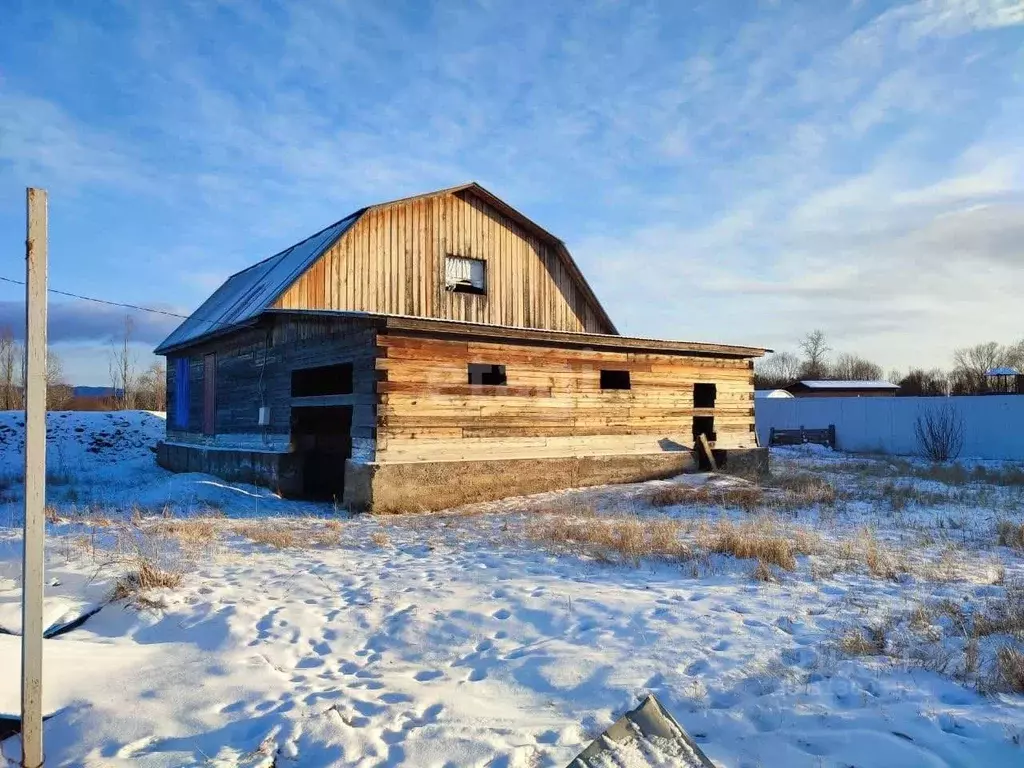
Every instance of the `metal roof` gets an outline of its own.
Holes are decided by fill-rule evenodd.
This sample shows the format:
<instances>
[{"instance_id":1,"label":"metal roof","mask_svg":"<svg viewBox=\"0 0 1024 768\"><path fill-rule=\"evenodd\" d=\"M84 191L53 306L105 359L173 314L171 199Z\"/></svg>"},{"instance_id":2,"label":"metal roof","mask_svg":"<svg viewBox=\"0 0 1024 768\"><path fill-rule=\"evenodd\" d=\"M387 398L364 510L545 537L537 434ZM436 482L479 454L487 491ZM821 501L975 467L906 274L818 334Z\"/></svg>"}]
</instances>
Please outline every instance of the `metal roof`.
<instances>
[{"instance_id":1,"label":"metal roof","mask_svg":"<svg viewBox=\"0 0 1024 768\"><path fill-rule=\"evenodd\" d=\"M998 367L987 370L985 376L1014 376L1019 375L1019 371L1013 367L1005 366Z\"/></svg>"},{"instance_id":2,"label":"metal roof","mask_svg":"<svg viewBox=\"0 0 1024 768\"><path fill-rule=\"evenodd\" d=\"M230 277L188 318L179 325L155 350L155 354L164 354L169 350L207 335L254 319L268 308L279 295L354 224L365 209L362 209L295 245Z\"/></svg>"},{"instance_id":3,"label":"metal roof","mask_svg":"<svg viewBox=\"0 0 1024 768\"><path fill-rule=\"evenodd\" d=\"M849 380L829 381L802 380L795 383L813 389L899 389L899 386L886 381L853 381Z\"/></svg>"}]
</instances>

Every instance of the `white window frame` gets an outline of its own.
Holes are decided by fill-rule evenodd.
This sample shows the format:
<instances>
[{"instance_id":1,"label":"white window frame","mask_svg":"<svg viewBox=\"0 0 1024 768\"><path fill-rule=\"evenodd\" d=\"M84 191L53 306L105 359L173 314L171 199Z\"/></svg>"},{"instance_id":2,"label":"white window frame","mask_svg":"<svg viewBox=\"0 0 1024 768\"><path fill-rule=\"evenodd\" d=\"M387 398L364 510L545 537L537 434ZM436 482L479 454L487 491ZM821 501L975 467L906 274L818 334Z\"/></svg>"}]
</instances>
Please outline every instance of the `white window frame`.
<instances>
[{"instance_id":1,"label":"white window frame","mask_svg":"<svg viewBox=\"0 0 1024 768\"><path fill-rule=\"evenodd\" d=\"M478 294L484 294L486 290L486 269L484 260L447 254L445 262L445 286L448 291Z\"/></svg>"}]
</instances>

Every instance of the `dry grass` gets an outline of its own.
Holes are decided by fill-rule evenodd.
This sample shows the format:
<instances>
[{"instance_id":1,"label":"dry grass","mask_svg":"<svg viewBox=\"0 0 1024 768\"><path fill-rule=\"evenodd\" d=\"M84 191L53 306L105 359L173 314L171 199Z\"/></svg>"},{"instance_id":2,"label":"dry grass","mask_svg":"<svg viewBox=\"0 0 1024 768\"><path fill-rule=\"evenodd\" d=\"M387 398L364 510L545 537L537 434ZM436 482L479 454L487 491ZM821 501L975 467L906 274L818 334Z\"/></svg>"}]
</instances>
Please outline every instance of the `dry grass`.
<instances>
[{"instance_id":1,"label":"dry grass","mask_svg":"<svg viewBox=\"0 0 1024 768\"><path fill-rule=\"evenodd\" d=\"M194 553L200 552L210 548L219 540L220 533L218 528L213 521L206 519L184 519L182 520L160 520L146 527L145 531L161 537L174 539L183 551Z\"/></svg>"},{"instance_id":2,"label":"dry grass","mask_svg":"<svg viewBox=\"0 0 1024 768\"><path fill-rule=\"evenodd\" d=\"M883 655L903 663L912 663L975 685L982 691L1008 691L1024 693L1024 592L1024 586L1010 586L1000 595L975 602L946 599L919 604L900 614L890 614L872 627L857 627L846 630L836 642L836 648L850 656Z\"/></svg>"},{"instance_id":3,"label":"dry grass","mask_svg":"<svg viewBox=\"0 0 1024 768\"><path fill-rule=\"evenodd\" d=\"M751 573L751 578L756 581L768 583L773 583L779 580L777 575L770 564L763 560L759 559L756 566Z\"/></svg>"},{"instance_id":4,"label":"dry grass","mask_svg":"<svg viewBox=\"0 0 1024 768\"><path fill-rule=\"evenodd\" d=\"M998 545L1024 550L1024 523L1018 523L1007 520L1000 520L996 526Z\"/></svg>"},{"instance_id":5,"label":"dry grass","mask_svg":"<svg viewBox=\"0 0 1024 768\"><path fill-rule=\"evenodd\" d=\"M1004 645L997 650L993 683L1000 689L1024 695L1024 652L1009 645Z\"/></svg>"},{"instance_id":6,"label":"dry grass","mask_svg":"<svg viewBox=\"0 0 1024 768\"><path fill-rule=\"evenodd\" d=\"M385 531L375 531L370 537L372 543L379 547L384 548L390 546L390 538Z\"/></svg>"},{"instance_id":7,"label":"dry grass","mask_svg":"<svg viewBox=\"0 0 1024 768\"><path fill-rule=\"evenodd\" d=\"M174 589L179 588L184 578L180 571L162 569L149 560L145 559L139 559L135 568L122 576L115 584L111 598L113 600L132 599L143 593L160 588Z\"/></svg>"},{"instance_id":8,"label":"dry grass","mask_svg":"<svg viewBox=\"0 0 1024 768\"><path fill-rule=\"evenodd\" d=\"M778 475L772 478L771 487L784 491L781 501L786 508L794 508L818 505L831 506L835 505L839 497L837 489L828 481L820 476L808 473Z\"/></svg>"},{"instance_id":9,"label":"dry grass","mask_svg":"<svg viewBox=\"0 0 1024 768\"><path fill-rule=\"evenodd\" d=\"M647 501L654 507L663 507L681 505L737 507L749 512L764 507L764 492L756 486L718 489L706 485L695 488L682 485L671 485L658 488L647 497Z\"/></svg>"},{"instance_id":10,"label":"dry grass","mask_svg":"<svg viewBox=\"0 0 1024 768\"><path fill-rule=\"evenodd\" d=\"M593 519L584 519L555 515L529 521L524 533L528 539L560 551L571 551L607 561L627 561L635 563L645 557L684 560L691 556L689 548L679 539L680 523L668 518L641 519L634 516L624 515Z\"/></svg>"},{"instance_id":11,"label":"dry grass","mask_svg":"<svg viewBox=\"0 0 1024 768\"><path fill-rule=\"evenodd\" d=\"M892 550L879 541L871 529L866 527L859 530L855 536L841 543L838 554L843 559L864 564L870 575L891 580L898 580L905 574L910 572L910 566L903 554Z\"/></svg>"},{"instance_id":12,"label":"dry grass","mask_svg":"<svg viewBox=\"0 0 1024 768\"><path fill-rule=\"evenodd\" d=\"M298 539L294 531L288 527L263 521L265 522L244 523L234 526L235 533L255 543L279 549L291 548L297 545Z\"/></svg>"},{"instance_id":13,"label":"dry grass","mask_svg":"<svg viewBox=\"0 0 1024 768\"><path fill-rule=\"evenodd\" d=\"M788 571L796 570L796 555L809 554L819 549L820 541L812 532L800 529L783 529L770 519L763 518L737 524L727 520L719 521L712 525L703 527L698 533L698 542L711 553L729 555L742 559L755 559L767 566L773 565Z\"/></svg>"},{"instance_id":14,"label":"dry grass","mask_svg":"<svg viewBox=\"0 0 1024 768\"><path fill-rule=\"evenodd\" d=\"M993 635L1008 635L1024 642L1024 587L1014 586L1006 589L1005 595L1002 600L989 601L984 610L975 611L972 619L971 634L976 637L985 637Z\"/></svg>"},{"instance_id":15,"label":"dry grass","mask_svg":"<svg viewBox=\"0 0 1024 768\"><path fill-rule=\"evenodd\" d=\"M837 643L839 650L850 656L875 656L884 654L886 647L886 632L883 626L849 629L841 635Z\"/></svg>"},{"instance_id":16,"label":"dry grass","mask_svg":"<svg viewBox=\"0 0 1024 768\"><path fill-rule=\"evenodd\" d=\"M330 547L340 545L343 525L338 521L331 520L320 523L312 524L307 521L277 521L264 520L235 524L232 529L236 534L255 543L279 549L323 547Z\"/></svg>"},{"instance_id":17,"label":"dry grass","mask_svg":"<svg viewBox=\"0 0 1024 768\"><path fill-rule=\"evenodd\" d=\"M717 506L728 508L736 508L748 513L765 511L788 512L818 506L833 507L839 498L837 489L826 480L814 475L804 473L775 476L765 488L756 485L722 488L706 485L697 488L681 485L663 486L654 490L646 499L652 506L659 507L690 505L702 507Z\"/></svg>"}]
</instances>

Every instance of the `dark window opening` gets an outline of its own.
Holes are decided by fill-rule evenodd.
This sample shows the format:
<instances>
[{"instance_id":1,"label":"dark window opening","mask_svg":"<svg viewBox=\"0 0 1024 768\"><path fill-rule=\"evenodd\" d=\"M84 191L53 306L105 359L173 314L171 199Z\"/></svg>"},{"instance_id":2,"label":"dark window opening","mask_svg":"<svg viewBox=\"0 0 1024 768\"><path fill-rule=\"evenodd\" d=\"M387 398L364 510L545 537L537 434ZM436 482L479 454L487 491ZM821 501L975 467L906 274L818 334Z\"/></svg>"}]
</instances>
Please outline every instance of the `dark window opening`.
<instances>
[{"instance_id":1,"label":"dark window opening","mask_svg":"<svg viewBox=\"0 0 1024 768\"><path fill-rule=\"evenodd\" d=\"M305 397L350 394L353 392L353 365L349 363L338 364L313 368L293 370L291 380L291 397Z\"/></svg>"},{"instance_id":2,"label":"dark window opening","mask_svg":"<svg viewBox=\"0 0 1024 768\"><path fill-rule=\"evenodd\" d=\"M468 366L468 383L471 385L480 385L503 386L507 384L506 370L504 365L481 364L477 363L470 363Z\"/></svg>"},{"instance_id":3,"label":"dark window opening","mask_svg":"<svg viewBox=\"0 0 1024 768\"><path fill-rule=\"evenodd\" d=\"M714 417L710 416L693 416L693 435L695 442L699 441L699 437L702 433L710 443L716 439L716 434L714 430Z\"/></svg>"},{"instance_id":4,"label":"dark window opening","mask_svg":"<svg viewBox=\"0 0 1024 768\"><path fill-rule=\"evenodd\" d=\"M694 408L714 408L717 394L717 388L715 383L695 383L693 387Z\"/></svg>"},{"instance_id":5,"label":"dark window opening","mask_svg":"<svg viewBox=\"0 0 1024 768\"><path fill-rule=\"evenodd\" d=\"M628 370L608 370L602 369L600 372L600 388L603 390L627 390L631 389L630 373Z\"/></svg>"}]
</instances>

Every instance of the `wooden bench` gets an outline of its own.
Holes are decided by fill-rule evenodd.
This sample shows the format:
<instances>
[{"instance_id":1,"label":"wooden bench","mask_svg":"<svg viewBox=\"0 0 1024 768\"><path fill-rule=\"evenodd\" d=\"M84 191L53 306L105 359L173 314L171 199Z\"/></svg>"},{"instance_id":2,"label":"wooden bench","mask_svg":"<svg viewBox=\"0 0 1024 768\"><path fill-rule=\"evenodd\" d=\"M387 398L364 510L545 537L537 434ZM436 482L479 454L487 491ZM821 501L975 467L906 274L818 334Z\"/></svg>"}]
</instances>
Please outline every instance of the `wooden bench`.
<instances>
[{"instance_id":1,"label":"wooden bench","mask_svg":"<svg viewBox=\"0 0 1024 768\"><path fill-rule=\"evenodd\" d=\"M807 429L802 426L797 429L784 429L770 428L769 446L799 445L809 443L821 444L836 449L836 438L835 425L830 425L826 428L814 429Z\"/></svg>"}]
</instances>

